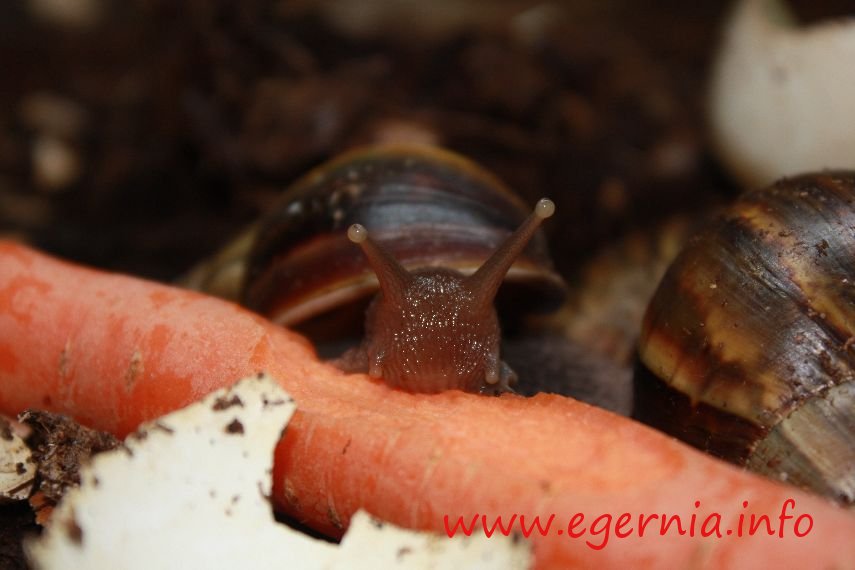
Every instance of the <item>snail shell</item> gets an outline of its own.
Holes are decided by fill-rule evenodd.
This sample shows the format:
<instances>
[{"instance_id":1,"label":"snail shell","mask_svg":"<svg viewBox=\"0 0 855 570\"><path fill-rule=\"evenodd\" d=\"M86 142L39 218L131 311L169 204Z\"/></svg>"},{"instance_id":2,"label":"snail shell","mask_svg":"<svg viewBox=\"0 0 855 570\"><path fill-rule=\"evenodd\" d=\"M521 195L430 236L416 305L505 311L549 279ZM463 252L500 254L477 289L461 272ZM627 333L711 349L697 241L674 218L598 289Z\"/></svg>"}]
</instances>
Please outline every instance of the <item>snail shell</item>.
<instances>
[{"instance_id":1,"label":"snail shell","mask_svg":"<svg viewBox=\"0 0 855 570\"><path fill-rule=\"evenodd\" d=\"M636 378L635 417L714 454L773 477L825 494L850 505L855 501L855 172L829 172L786 179L764 189L746 194L705 231L695 236L666 273L645 315L639 346L640 367Z\"/></svg>"},{"instance_id":2,"label":"snail shell","mask_svg":"<svg viewBox=\"0 0 855 570\"><path fill-rule=\"evenodd\" d=\"M471 276L531 213L531 209L489 172L455 153L427 146L382 145L357 149L321 165L291 185L261 219L216 254L198 264L180 280L184 286L237 301L310 337L320 357L336 357L367 338L363 333L369 303L379 287L375 273L362 252L346 236L352 222L366 226L374 239L410 272L442 267ZM557 331L553 325L527 318L531 312L545 312L558 306L566 293L565 283L552 266L544 236L538 230L511 267L495 300L502 333L501 352L510 369L520 374L516 391L529 395L542 391L566 394L626 415L630 412L631 378L627 371Z\"/></svg>"},{"instance_id":3,"label":"snail shell","mask_svg":"<svg viewBox=\"0 0 855 570\"><path fill-rule=\"evenodd\" d=\"M377 278L362 253L347 239L347 228L357 222L370 229L373 238L408 270L438 266L471 275L523 221L531 210L493 175L463 157L434 147L387 145L356 149L320 166L294 183L281 197L259 225L248 259L241 302L283 325L293 325L362 299L366 301L378 288ZM564 296L564 281L553 269L545 239L539 231L511 268L497 303L547 310L556 307Z\"/></svg>"}]
</instances>

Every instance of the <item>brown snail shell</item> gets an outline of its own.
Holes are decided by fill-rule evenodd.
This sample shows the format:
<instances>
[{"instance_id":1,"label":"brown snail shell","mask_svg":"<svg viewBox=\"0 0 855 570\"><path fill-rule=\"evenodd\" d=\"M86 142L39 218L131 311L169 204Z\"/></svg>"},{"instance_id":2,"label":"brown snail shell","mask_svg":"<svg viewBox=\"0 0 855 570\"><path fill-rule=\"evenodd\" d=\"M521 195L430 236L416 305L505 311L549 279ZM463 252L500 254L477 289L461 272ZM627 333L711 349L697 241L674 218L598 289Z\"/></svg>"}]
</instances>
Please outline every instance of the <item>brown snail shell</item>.
<instances>
[{"instance_id":1,"label":"brown snail shell","mask_svg":"<svg viewBox=\"0 0 855 570\"><path fill-rule=\"evenodd\" d=\"M357 149L321 165L291 185L259 221L217 253L192 269L181 281L184 286L240 302L308 336L322 357L336 357L360 341L367 308L379 284L364 255L345 236L352 222L362 223L406 269L449 268L471 275L520 224L532 210L494 176L458 154L428 146L383 145ZM511 369L519 374L518 393L529 395L542 391L566 394L623 414L629 414L631 401L631 378L628 371L563 334L547 322L531 321L529 312L544 312L559 305L565 294L565 283L552 267L545 238L539 230L511 267L495 300L502 333L501 352Z\"/></svg>"},{"instance_id":2,"label":"brown snail shell","mask_svg":"<svg viewBox=\"0 0 855 570\"><path fill-rule=\"evenodd\" d=\"M345 236L348 226L357 222L371 229L373 238L407 269L443 267L471 275L527 216L531 209L490 173L456 153L428 146L383 145L356 149L320 166L294 183L260 221L248 259L241 302L281 324L293 325L359 299L366 299L377 290L377 279L362 254ZM544 236L539 231L508 273L503 302L551 309L560 303L564 293L564 280L554 271Z\"/></svg>"},{"instance_id":3,"label":"brown snail shell","mask_svg":"<svg viewBox=\"0 0 855 570\"><path fill-rule=\"evenodd\" d=\"M636 379L634 416L695 446L759 472L829 496L851 506L855 500L855 172L828 172L785 179L767 188L745 194L707 229L694 237L666 273L646 312L639 344L640 367Z\"/></svg>"}]
</instances>

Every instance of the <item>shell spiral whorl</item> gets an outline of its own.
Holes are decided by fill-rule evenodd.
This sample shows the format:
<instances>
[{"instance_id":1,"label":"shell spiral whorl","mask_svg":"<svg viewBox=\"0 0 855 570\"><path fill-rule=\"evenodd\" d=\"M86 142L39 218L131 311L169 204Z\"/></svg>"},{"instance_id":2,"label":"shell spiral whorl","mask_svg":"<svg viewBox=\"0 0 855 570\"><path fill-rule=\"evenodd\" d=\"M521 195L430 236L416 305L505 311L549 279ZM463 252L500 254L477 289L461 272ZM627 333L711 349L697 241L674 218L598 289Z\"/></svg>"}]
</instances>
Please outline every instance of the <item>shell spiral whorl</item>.
<instances>
[{"instance_id":1,"label":"shell spiral whorl","mask_svg":"<svg viewBox=\"0 0 855 570\"><path fill-rule=\"evenodd\" d=\"M706 230L694 237L666 273L645 315L639 346L640 365L636 380L635 416L700 448L763 473L826 494L848 504L855 502L855 172L830 172L791 178L743 196Z\"/></svg>"}]
</instances>

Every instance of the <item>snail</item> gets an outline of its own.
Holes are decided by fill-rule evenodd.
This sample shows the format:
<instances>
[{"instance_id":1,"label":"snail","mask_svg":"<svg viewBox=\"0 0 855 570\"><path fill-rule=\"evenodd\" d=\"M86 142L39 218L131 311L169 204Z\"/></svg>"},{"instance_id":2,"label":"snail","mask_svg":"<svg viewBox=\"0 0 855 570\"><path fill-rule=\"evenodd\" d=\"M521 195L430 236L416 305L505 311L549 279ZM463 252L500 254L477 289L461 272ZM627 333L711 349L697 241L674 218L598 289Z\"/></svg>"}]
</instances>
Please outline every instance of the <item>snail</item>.
<instances>
[{"instance_id":1,"label":"snail","mask_svg":"<svg viewBox=\"0 0 855 570\"><path fill-rule=\"evenodd\" d=\"M742 196L707 228L694 236L669 268L647 308L638 345L639 364L636 376L634 417L713 454L772 477L825 494L851 506L855 501L855 172L832 171L789 178Z\"/></svg>"},{"instance_id":2,"label":"snail","mask_svg":"<svg viewBox=\"0 0 855 570\"><path fill-rule=\"evenodd\" d=\"M550 199L541 199L531 214L473 274L465 277L461 272L442 268L430 268L409 272L371 238L362 224L352 224L348 230L348 238L361 247L378 278L381 290L367 310L365 338L360 347L348 351L337 363L348 371L368 372L371 376L382 377L388 384L419 392L434 392L456 388L468 391L482 391L493 386L500 391L510 391L510 385L516 381L515 373L499 358L500 342L499 324L493 301L507 271L535 233L542 220L552 216L555 206Z\"/></svg>"},{"instance_id":3,"label":"snail","mask_svg":"<svg viewBox=\"0 0 855 570\"><path fill-rule=\"evenodd\" d=\"M319 346L344 329L359 329L357 322L365 317L364 338L332 361L346 371L364 371L402 389L417 392L435 392L455 388L467 391L499 392L509 390L515 375L499 357L499 327L515 329L526 312L556 309L565 295L565 281L555 271L538 224L553 213L554 205L549 199L538 202L533 212L495 176L456 153L429 146L382 145L355 149L312 170L289 187L256 226L184 284L237 298L241 303L279 323L307 333ZM339 346L321 352L331 357ZM379 285L381 292L371 301Z\"/></svg>"}]
</instances>

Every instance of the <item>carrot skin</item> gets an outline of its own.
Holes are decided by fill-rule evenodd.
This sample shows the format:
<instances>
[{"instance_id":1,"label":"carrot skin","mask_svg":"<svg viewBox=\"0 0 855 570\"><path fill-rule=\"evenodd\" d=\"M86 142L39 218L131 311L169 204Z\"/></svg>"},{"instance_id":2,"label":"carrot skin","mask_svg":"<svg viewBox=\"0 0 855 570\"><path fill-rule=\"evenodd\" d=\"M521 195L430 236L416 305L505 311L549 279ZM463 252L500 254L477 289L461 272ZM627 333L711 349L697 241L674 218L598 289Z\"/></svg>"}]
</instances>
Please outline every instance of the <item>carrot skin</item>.
<instances>
[{"instance_id":1,"label":"carrot skin","mask_svg":"<svg viewBox=\"0 0 855 570\"><path fill-rule=\"evenodd\" d=\"M299 410L276 450L273 499L279 506L317 529L334 534L345 528L351 514L360 507L401 526L444 532L443 515L470 520L476 514L554 518L549 537L532 534L538 568L593 567L818 567L855 568L855 515L822 499L761 478L711 458L638 423L567 398L550 395L491 398L457 392L429 395L404 393L361 375L346 375L318 361L306 340L230 303L163 285L78 267L12 243L0 242L0 412L12 415L32 406L69 414L85 424L124 436L143 422L183 406L243 376L265 369L276 377L298 402ZM639 516L680 515L685 527L695 514L695 538L672 531L660 537L660 521L651 519L642 538L638 536ZM735 536L740 515L747 521L752 514L768 516L776 536L754 535ZM600 532L572 539L566 525L575 513L583 514L585 529L600 515ZM723 537L701 538L701 522L717 512ZM794 518L809 515L813 527L804 538L794 535ZM778 536L779 516L787 498L795 501L782 538ZM631 521L619 529L628 536L618 537L617 519L625 512Z\"/></svg>"}]
</instances>

